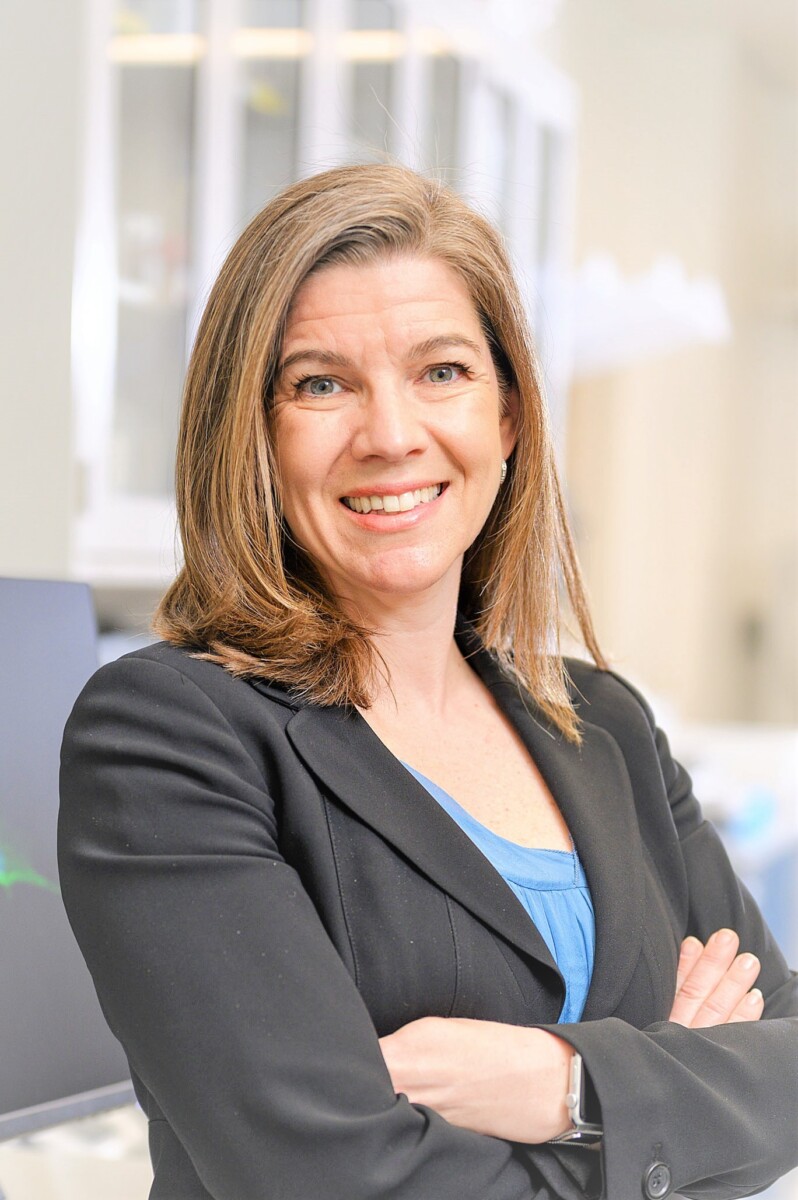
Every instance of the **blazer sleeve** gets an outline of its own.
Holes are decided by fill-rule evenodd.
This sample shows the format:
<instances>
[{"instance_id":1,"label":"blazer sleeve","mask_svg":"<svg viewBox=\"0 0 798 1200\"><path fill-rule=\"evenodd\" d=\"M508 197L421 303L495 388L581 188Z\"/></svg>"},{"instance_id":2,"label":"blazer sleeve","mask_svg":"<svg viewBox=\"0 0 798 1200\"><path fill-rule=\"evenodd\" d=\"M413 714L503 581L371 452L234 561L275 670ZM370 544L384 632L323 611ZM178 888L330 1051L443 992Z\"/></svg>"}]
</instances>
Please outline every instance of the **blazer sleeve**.
<instances>
[{"instance_id":1,"label":"blazer sleeve","mask_svg":"<svg viewBox=\"0 0 798 1200\"><path fill-rule=\"evenodd\" d=\"M121 1042L132 1066L182 1143L205 1189L216 1200L261 1200L267 1193L288 1200L388 1200L576 1200L575 1186L556 1192L512 1144L453 1127L435 1113L395 1095L370 1017L297 874L279 853L276 807L260 766L249 754L227 718L201 686L167 663L130 656L100 669L80 695L66 728L62 751L59 857L64 901L110 1027ZM269 739L268 706L264 705L264 738Z\"/></svg>"},{"instance_id":2,"label":"blazer sleeve","mask_svg":"<svg viewBox=\"0 0 798 1200\"><path fill-rule=\"evenodd\" d=\"M741 949L755 953L762 963L758 984L767 1000L760 1022L728 1024L706 1029L689 1029L665 1020L641 1030L613 1017L580 1024L545 1026L581 1052L600 1103L604 1129L603 1150L604 1194L612 1200L635 1200L677 1192L697 1200L723 1200L757 1193L798 1164L798 976L790 972L752 897L735 875L716 831L702 816L687 772L672 758L665 735L657 729L649 706L625 680L619 680L643 710L650 735L654 739L676 829L688 885L688 923L684 932L705 939L719 927L730 926L740 934Z\"/></svg>"}]
</instances>

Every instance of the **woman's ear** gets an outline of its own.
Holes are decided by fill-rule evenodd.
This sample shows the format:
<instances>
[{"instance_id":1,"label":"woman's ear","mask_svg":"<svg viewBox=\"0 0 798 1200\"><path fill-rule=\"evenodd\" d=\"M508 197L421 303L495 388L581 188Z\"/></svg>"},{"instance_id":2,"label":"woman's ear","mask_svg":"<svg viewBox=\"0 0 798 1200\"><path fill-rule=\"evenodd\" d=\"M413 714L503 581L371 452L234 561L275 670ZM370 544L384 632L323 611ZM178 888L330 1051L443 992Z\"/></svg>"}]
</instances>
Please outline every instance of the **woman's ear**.
<instances>
[{"instance_id":1,"label":"woman's ear","mask_svg":"<svg viewBox=\"0 0 798 1200\"><path fill-rule=\"evenodd\" d=\"M507 459L513 450L517 441L520 410L520 399L517 387L514 383L502 394L502 414L500 420L500 431L503 459Z\"/></svg>"}]
</instances>

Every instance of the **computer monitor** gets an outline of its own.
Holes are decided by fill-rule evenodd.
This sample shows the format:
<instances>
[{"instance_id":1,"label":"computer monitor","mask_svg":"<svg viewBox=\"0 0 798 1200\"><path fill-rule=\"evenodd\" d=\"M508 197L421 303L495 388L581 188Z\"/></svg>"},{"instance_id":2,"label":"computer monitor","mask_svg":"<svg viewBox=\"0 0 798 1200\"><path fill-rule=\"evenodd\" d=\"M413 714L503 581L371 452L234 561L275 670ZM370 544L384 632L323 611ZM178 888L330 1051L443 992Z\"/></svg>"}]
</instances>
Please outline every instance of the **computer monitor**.
<instances>
[{"instance_id":1,"label":"computer monitor","mask_svg":"<svg viewBox=\"0 0 798 1200\"><path fill-rule=\"evenodd\" d=\"M105 1024L90 977L70 929L60 897L56 859L59 753L63 728L76 697L98 664L96 623L89 586L77 583L0 578L0 853L0 1141L129 1102L134 1098L125 1055Z\"/></svg>"}]
</instances>

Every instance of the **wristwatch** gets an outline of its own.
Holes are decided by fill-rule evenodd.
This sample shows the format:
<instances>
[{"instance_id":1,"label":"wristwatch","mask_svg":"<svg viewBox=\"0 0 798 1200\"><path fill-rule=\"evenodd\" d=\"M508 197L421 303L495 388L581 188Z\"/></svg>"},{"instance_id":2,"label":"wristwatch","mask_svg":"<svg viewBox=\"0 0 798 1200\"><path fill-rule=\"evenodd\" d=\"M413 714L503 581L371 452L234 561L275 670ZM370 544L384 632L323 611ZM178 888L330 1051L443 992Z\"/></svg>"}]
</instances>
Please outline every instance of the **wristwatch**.
<instances>
[{"instance_id":1,"label":"wristwatch","mask_svg":"<svg viewBox=\"0 0 798 1200\"><path fill-rule=\"evenodd\" d=\"M560 1135L549 1140L549 1144L572 1144L600 1150L603 1136L603 1129L601 1125L589 1122L584 1119L582 1107L585 1088L585 1075L582 1057L578 1052L574 1052L571 1060L569 1090L565 1098L566 1106L574 1127Z\"/></svg>"}]
</instances>

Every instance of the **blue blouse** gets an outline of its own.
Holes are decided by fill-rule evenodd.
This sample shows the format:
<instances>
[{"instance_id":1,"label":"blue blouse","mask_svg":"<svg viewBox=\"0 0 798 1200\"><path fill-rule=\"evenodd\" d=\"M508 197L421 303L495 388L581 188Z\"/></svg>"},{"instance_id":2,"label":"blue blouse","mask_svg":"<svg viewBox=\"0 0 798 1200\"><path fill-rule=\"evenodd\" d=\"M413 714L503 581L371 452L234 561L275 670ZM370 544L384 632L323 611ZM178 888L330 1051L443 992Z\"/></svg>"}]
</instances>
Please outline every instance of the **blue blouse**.
<instances>
[{"instance_id":1,"label":"blue blouse","mask_svg":"<svg viewBox=\"0 0 798 1200\"><path fill-rule=\"evenodd\" d=\"M505 880L532 919L556 962L566 984L566 996L559 1018L559 1023L576 1022L581 1018L592 975L595 946L595 928L593 906L586 877L575 848L572 852L525 847L501 837L480 823L439 786L405 762L406 768L459 825Z\"/></svg>"}]
</instances>

